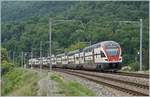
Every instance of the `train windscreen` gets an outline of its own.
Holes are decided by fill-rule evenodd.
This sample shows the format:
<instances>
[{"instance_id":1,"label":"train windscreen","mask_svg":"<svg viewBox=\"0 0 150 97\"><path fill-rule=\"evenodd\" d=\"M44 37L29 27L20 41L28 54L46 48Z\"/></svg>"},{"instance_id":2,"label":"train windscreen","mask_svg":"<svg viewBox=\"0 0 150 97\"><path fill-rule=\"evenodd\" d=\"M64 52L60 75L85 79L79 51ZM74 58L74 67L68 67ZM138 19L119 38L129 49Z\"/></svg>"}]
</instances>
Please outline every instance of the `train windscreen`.
<instances>
[{"instance_id":1,"label":"train windscreen","mask_svg":"<svg viewBox=\"0 0 150 97\"><path fill-rule=\"evenodd\" d=\"M118 54L118 50L116 49L108 49L106 50L108 55L111 56L116 56Z\"/></svg>"},{"instance_id":2,"label":"train windscreen","mask_svg":"<svg viewBox=\"0 0 150 97\"><path fill-rule=\"evenodd\" d=\"M110 56L115 56L119 54L118 49L119 48L119 44L115 42L108 42L106 43L105 44L106 51L109 57Z\"/></svg>"}]
</instances>

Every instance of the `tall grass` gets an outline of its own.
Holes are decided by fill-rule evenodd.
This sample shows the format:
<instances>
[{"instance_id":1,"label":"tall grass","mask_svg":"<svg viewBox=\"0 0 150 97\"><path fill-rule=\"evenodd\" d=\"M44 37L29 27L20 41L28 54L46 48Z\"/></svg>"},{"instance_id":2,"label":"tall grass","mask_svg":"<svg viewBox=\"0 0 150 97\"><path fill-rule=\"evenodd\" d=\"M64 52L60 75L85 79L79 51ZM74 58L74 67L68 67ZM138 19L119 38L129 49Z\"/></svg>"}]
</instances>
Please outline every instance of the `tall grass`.
<instances>
[{"instance_id":1,"label":"tall grass","mask_svg":"<svg viewBox=\"0 0 150 97\"><path fill-rule=\"evenodd\" d=\"M68 81L66 82L63 78L63 77L57 74L53 74L51 77L51 79L57 82L58 84L58 86L61 90L58 92L61 93L66 96L95 96L95 93L92 92L94 91L92 91L85 86L77 82L73 81Z\"/></svg>"},{"instance_id":2,"label":"tall grass","mask_svg":"<svg viewBox=\"0 0 150 97\"><path fill-rule=\"evenodd\" d=\"M36 95L36 92L38 88L37 85L38 76L36 72L31 72L31 71L19 68L14 68L14 69L5 74L2 78L2 94L3 96L7 95L16 96L25 96L32 95L30 96Z\"/></svg>"}]
</instances>

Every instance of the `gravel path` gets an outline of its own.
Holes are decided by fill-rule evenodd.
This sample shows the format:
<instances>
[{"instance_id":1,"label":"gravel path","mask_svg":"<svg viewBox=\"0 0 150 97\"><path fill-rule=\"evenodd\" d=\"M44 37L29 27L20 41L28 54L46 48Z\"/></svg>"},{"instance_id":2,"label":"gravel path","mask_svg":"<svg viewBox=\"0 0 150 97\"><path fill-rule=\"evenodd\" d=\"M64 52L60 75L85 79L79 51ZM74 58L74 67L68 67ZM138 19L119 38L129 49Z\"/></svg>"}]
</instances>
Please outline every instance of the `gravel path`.
<instances>
[{"instance_id":1,"label":"gravel path","mask_svg":"<svg viewBox=\"0 0 150 97\"><path fill-rule=\"evenodd\" d=\"M39 75L41 78L38 83L38 86L39 88L37 92L37 96L62 96L59 92L59 90L57 86L57 83L54 81L50 79L50 76L54 73L52 72L44 72L40 73L39 71ZM43 77L44 76L46 77Z\"/></svg>"},{"instance_id":2,"label":"gravel path","mask_svg":"<svg viewBox=\"0 0 150 97\"><path fill-rule=\"evenodd\" d=\"M47 85L48 81L47 78L43 78L45 79L41 79L38 83L39 89L37 93L38 96L46 96L47 94Z\"/></svg>"},{"instance_id":3,"label":"gravel path","mask_svg":"<svg viewBox=\"0 0 150 97\"><path fill-rule=\"evenodd\" d=\"M55 73L52 71L50 72L48 72L48 81L47 88L48 86L47 96L63 96L63 94L60 94L60 88L59 90L58 85L55 81L51 80L51 76Z\"/></svg>"},{"instance_id":4,"label":"gravel path","mask_svg":"<svg viewBox=\"0 0 150 97\"><path fill-rule=\"evenodd\" d=\"M129 96L129 94L116 90L115 90L112 88L106 87L108 86L101 85L96 83L83 78L80 78L73 75L65 74L67 73L57 72L59 74L68 80L72 80L82 84L86 86L91 90L96 93L96 96Z\"/></svg>"}]
</instances>

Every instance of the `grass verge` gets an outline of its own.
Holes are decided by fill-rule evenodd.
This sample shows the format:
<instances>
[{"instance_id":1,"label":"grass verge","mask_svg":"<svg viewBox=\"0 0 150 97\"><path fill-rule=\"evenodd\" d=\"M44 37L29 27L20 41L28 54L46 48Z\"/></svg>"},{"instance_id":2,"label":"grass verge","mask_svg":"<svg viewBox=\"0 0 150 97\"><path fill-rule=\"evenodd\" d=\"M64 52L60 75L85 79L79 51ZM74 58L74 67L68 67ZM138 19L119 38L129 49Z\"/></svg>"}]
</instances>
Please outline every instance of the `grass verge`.
<instances>
[{"instance_id":1,"label":"grass verge","mask_svg":"<svg viewBox=\"0 0 150 97\"><path fill-rule=\"evenodd\" d=\"M58 83L58 87L61 89L60 93L65 95L66 96L95 96L95 92L94 94L93 91L92 91L85 86L81 84L74 81L69 81L65 82L65 81L62 76L61 76L58 74L53 74L51 77L51 79L57 82Z\"/></svg>"},{"instance_id":2,"label":"grass verge","mask_svg":"<svg viewBox=\"0 0 150 97\"><path fill-rule=\"evenodd\" d=\"M38 84L37 86L38 76L36 72L35 72L20 68L14 68L14 69L5 74L2 78L2 93L3 96L9 95L14 96L33 96L37 94Z\"/></svg>"}]
</instances>

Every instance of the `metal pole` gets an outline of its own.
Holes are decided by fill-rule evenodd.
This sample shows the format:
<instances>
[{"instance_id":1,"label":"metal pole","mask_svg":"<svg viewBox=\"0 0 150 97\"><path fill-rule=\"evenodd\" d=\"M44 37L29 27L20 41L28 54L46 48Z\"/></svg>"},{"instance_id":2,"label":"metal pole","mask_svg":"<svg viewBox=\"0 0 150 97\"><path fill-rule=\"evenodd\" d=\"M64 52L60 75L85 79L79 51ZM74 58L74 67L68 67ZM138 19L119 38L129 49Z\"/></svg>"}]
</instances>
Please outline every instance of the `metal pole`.
<instances>
[{"instance_id":1,"label":"metal pole","mask_svg":"<svg viewBox=\"0 0 150 97\"><path fill-rule=\"evenodd\" d=\"M79 53L79 59L78 57L79 63L80 66L80 48L79 43L80 41L78 39L78 47L79 51L78 55Z\"/></svg>"},{"instance_id":2,"label":"metal pole","mask_svg":"<svg viewBox=\"0 0 150 97\"><path fill-rule=\"evenodd\" d=\"M15 62L17 66L18 64L18 58L17 60L18 56L18 53L16 53L16 55Z\"/></svg>"},{"instance_id":3,"label":"metal pole","mask_svg":"<svg viewBox=\"0 0 150 97\"><path fill-rule=\"evenodd\" d=\"M24 58L23 56L24 60L23 58L24 62L23 67L24 69L25 63L25 52L24 54Z\"/></svg>"},{"instance_id":4,"label":"metal pole","mask_svg":"<svg viewBox=\"0 0 150 97\"><path fill-rule=\"evenodd\" d=\"M33 48L31 48L31 60L33 57ZM31 70L32 68L32 61L31 63Z\"/></svg>"},{"instance_id":5,"label":"metal pole","mask_svg":"<svg viewBox=\"0 0 150 97\"><path fill-rule=\"evenodd\" d=\"M143 24L142 19L140 19L140 71L142 71L142 30Z\"/></svg>"},{"instance_id":6,"label":"metal pole","mask_svg":"<svg viewBox=\"0 0 150 97\"><path fill-rule=\"evenodd\" d=\"M24 60L23 69L25 67L26 59L26 51L24 54Z\"/></svg>"},{"instance_id":7,"label":"metal pole","mask_svg":"<svg viewBox=\"0 0 150 97\"><path fill-rule=\"evenodd\" d=\"M21 63L22 67L23 67L24 62L23 61L24 57L23 59L24 55L23 56L24 52L22 52L22 59L21 57L22 61L22 65Z\"/></svg>"},{"instance_id":8,"label":"metal pole","mask_svg":"<svg viewBox=\"0 0 150 97\"><path fill-rule=\"evenodd\" d=\"M40 71L42 68L43 61L42 56L42 41L40 41L40 57L41 61L40 66Z\"/></svg>"},{"instance_id":9,"label":"metal pole","mask_svg":"<svg viewBox=\"0 0 150 97\"><path fill-rule=\"evenodd\" d=\"M13 65L14 63L14 58L15 52L13 50Z\"/></svg>"},{"instance_id":10,"label":"metal pole","mask_svg":"<svg viewBox=\"0 0 150 97\"><path fill-rule=\"evenodd\" d=\"M91 39L90 41L90 47L91 45Z\"/></svg>"},{"instance_id":11,"label":"metal pole","mask_svg":"<svg viewBox=\"0 0 150 97\"><path fill-rule=\"evenodd\" d=\"M142 71L142 35L143 31L142 33L143 24L143 20L141 18L139 22L138 20L139 25L140 23L140 53L139 51L140 57L140 71ZM121 21L119 22L132 23L138 23L136 22L138 21Z\"/></svg>"},{"instance_id":12,"label":"metal pole","mask_svg":"<svg viewBox=\"0 0 150 97\"><path fill-rule=\"evenodd\" d=\"M52 25L52 19L50 17L49 22L49 53L50 59L49 70L51 71L52 68L51 63L51 37Z\"/></svg>"},{"instance_id":13,"label":"metal pole","mask_svg":"<svg viewBox=\"0 0 150 97\"><path fill-rule=\"evenodd\" d=\"M49 70L53 69L52 68L51 57L51 39L52 27L52 18L49 18L49 53L50 59ZM71 21L77 21L75 20L54 20L57 21L62 21L60 22L66 21L70 22ZM84 27L83 23L81 21L82 26Z\"/></svg>"}]
</instances>

